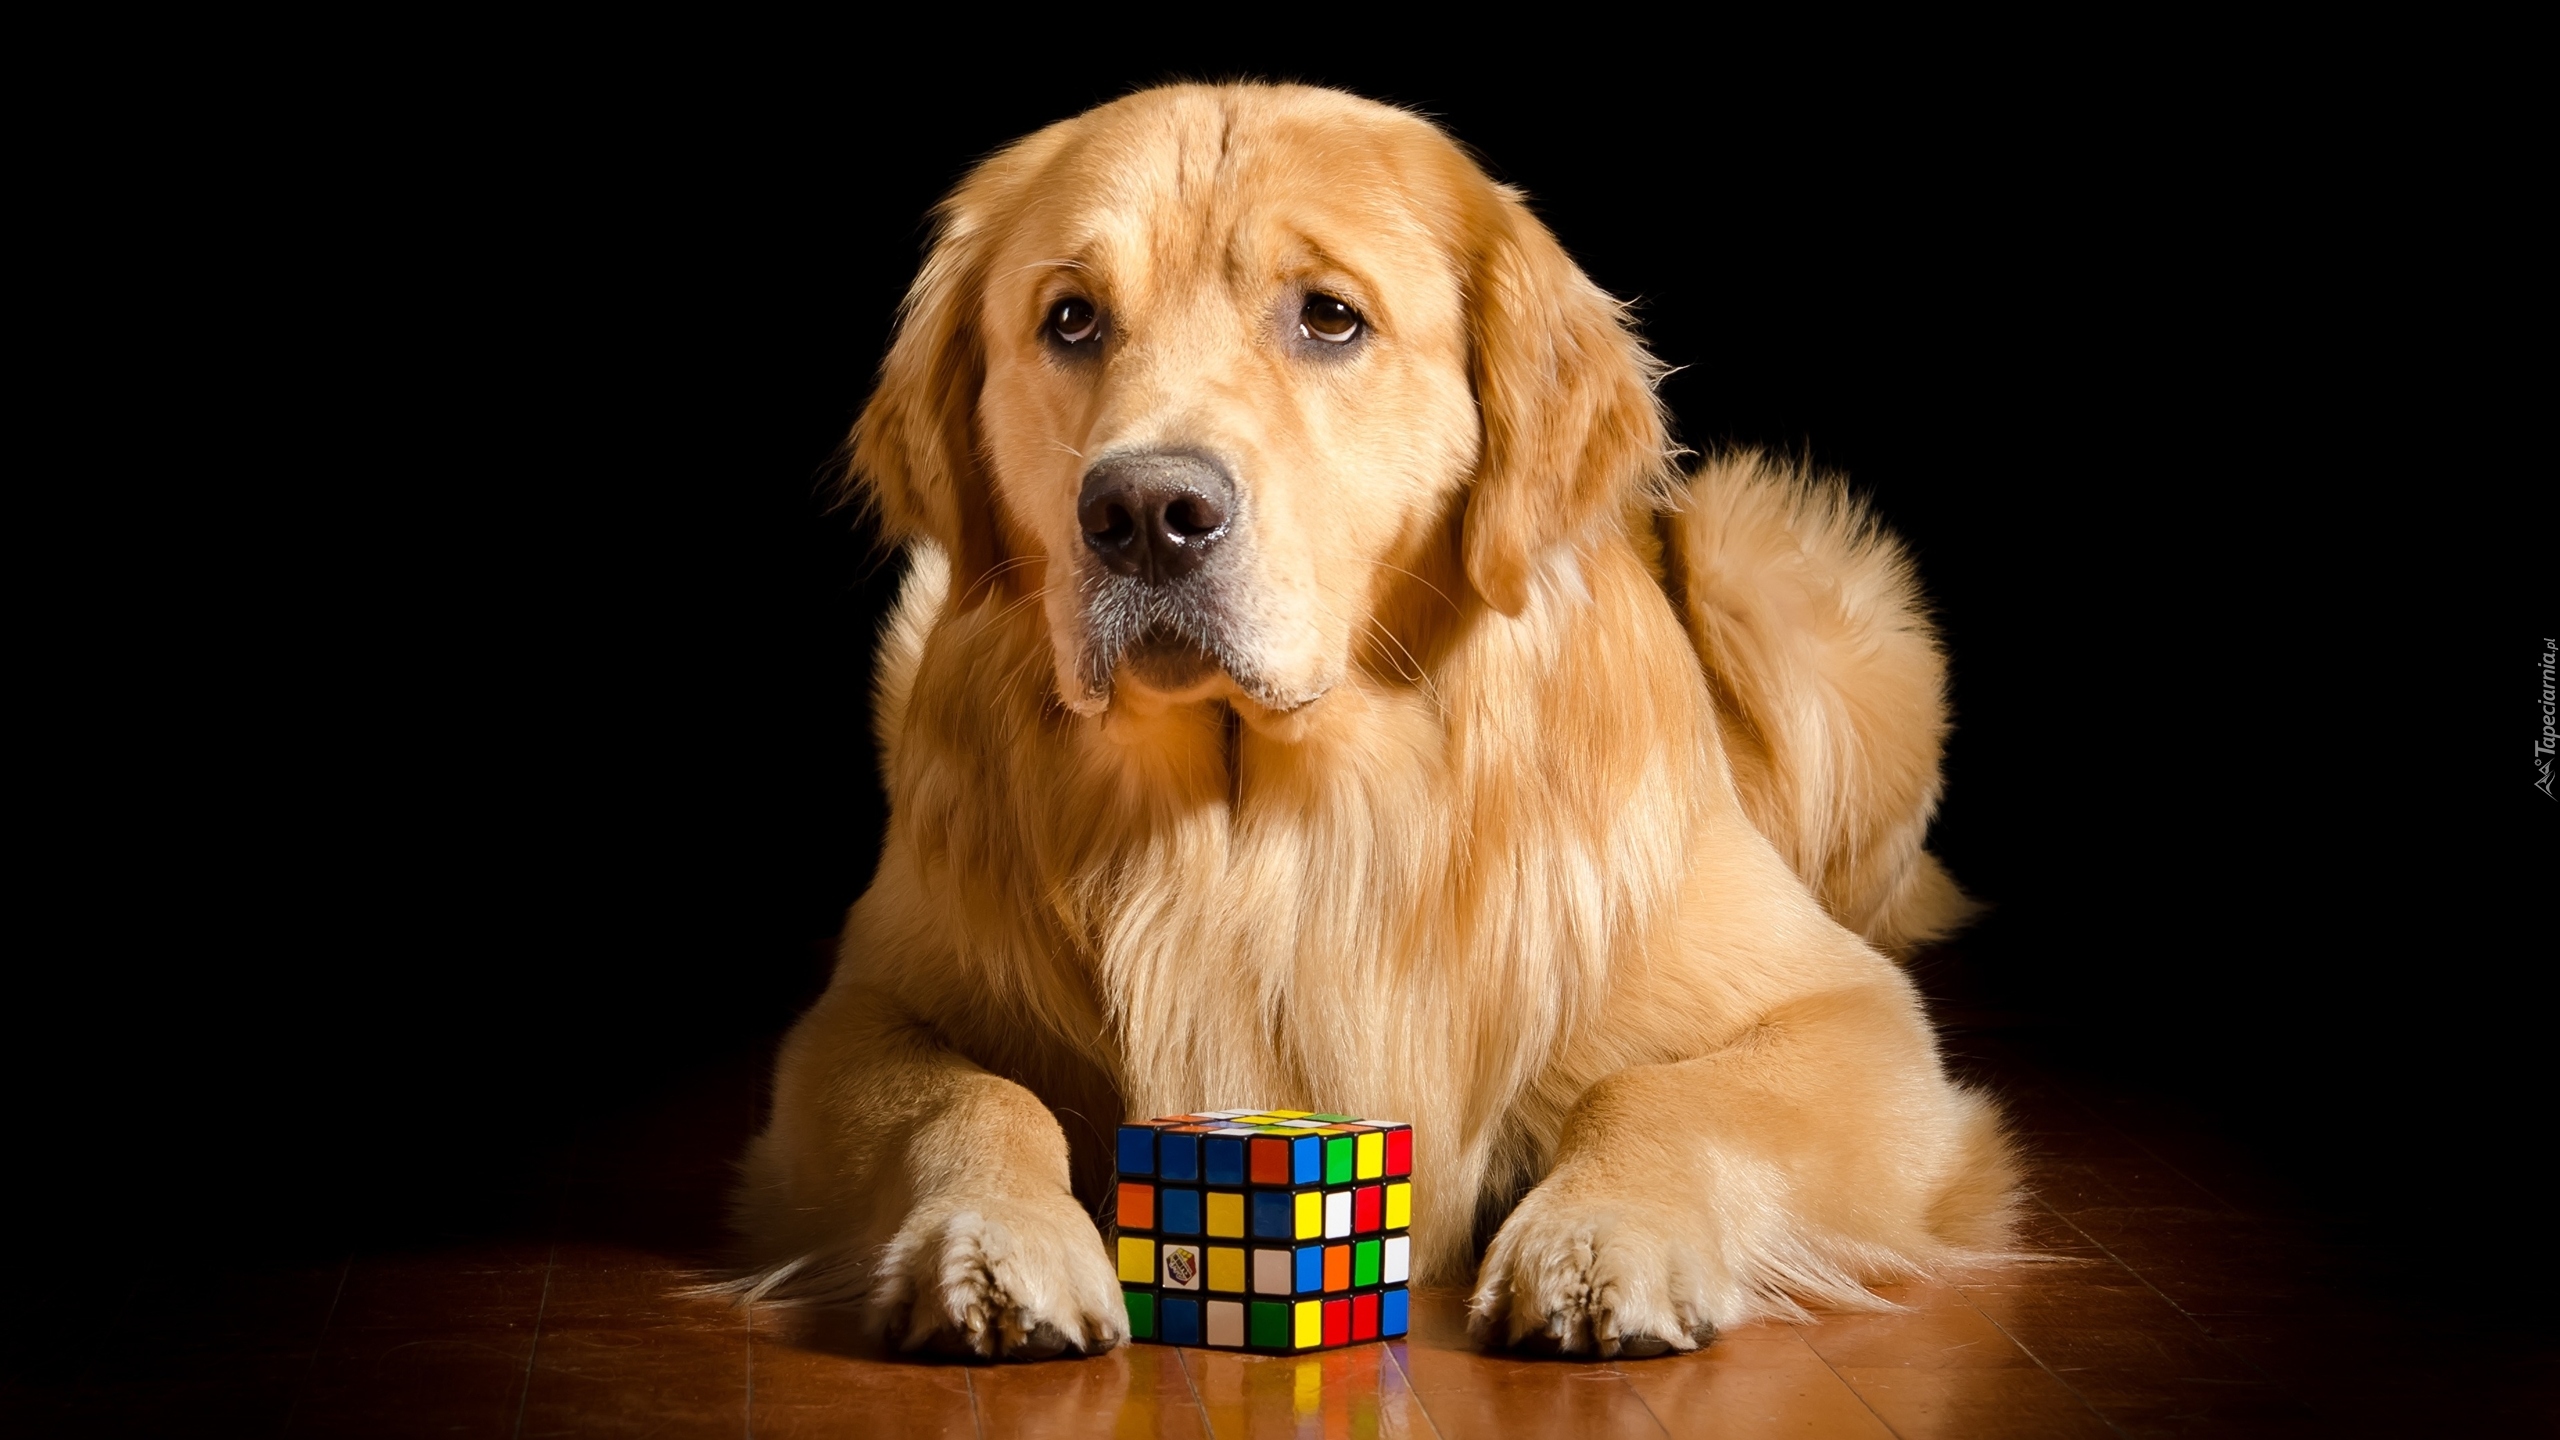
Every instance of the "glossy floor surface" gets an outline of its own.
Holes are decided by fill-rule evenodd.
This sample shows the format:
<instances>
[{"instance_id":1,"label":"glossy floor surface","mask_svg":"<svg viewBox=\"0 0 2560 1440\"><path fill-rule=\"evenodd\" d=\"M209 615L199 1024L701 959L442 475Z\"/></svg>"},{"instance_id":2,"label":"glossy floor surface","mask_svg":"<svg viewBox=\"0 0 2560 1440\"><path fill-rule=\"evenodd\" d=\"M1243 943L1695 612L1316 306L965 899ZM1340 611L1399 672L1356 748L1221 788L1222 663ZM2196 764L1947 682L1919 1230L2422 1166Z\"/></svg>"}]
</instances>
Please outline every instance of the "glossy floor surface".
<instances>
[{"instance_id":1,"label":"glossy floor surface","mask_svg":"<svg viewBox=\"0 0 2560 1440\"><path fill-rule=\"evenodd\" d=\"M1482 1354L1466 1343L1461 1296L1424 1295L1410 1339L1291 1361L1141 1346L1090 1360L1011 1366L928 1365L882 1354L842 1327L677 1296L717 1251L719 1194L760 1100L756 1057L702 1073L609 1128L567 1145L534 1199L539 1221L515 1239L466 1238L303 1265L230 1268L138 1302L50 1373L18 1381L5 1396L6 1433L316 1436L1853 1436L2420 1435L2553 1433L2560 1368L2546 1340L2430 1309L2375 1281L2396 1260L2342 1237L2193 1126L2097 1087L2061 1081L1997 1033L1955 1034L1958 1064L2005 1097L2034 1165L2026 1242L2050 1258L1884 1288L1896 1310L1735 1330L1701 1354L1603 1365Z\"/></svg>"}]
</instances>

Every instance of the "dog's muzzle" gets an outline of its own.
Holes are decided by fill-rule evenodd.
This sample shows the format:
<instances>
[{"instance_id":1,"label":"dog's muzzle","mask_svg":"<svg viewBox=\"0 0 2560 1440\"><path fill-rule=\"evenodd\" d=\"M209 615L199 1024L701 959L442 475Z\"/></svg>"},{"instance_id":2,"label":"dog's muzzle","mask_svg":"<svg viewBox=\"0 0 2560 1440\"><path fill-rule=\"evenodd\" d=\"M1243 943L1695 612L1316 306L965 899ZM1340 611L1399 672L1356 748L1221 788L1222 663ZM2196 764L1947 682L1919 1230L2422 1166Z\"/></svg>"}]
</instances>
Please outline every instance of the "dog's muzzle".
<instances>
[{"instance_id":1,"label":"dog's muzzle","mask_svg":"<svg viewBox=\"0 0 2560 1440\"><path fill-rule=\"evenodd\" d=\"M1088 558L1081 581L1086 627L1081 679L1094 699L1107 695L1120 666L1149 687L1170 691L1185 689L1221 669L1242 683L1248 668L1240 664L1239 627L1230 600L1233 541L1240 509L1238 489L1229 470L1214 458L1194 451L1162 450L1108 455L1086 472L1077 511Z\"/></svg>"}]
</instances>

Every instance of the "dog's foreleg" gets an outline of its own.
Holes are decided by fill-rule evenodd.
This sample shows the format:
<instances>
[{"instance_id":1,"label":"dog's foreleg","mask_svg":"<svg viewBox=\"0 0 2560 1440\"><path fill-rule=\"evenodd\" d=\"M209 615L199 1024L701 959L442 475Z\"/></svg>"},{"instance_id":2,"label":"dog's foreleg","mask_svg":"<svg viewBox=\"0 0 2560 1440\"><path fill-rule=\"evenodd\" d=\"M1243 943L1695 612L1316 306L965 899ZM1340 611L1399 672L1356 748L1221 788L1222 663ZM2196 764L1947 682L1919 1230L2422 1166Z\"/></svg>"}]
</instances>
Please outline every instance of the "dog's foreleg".
<instances>
[{"instance_id":1,"label":"dog's foreleg","mask_svg":"<svg viewBox=\"0 0 2560 1440\"><path fill-rule=\"evenodd\" d=\"M1998 1242L2012 1182L1990 1105L1946 1081L1914 999L1890 983L1813 995L1774 1008L1732 1043L1699 1059L1627 1068L1592 1085L1568 1117L1551 1171L1508 1218L1486 1254L1472 1304L1471 1326L1482 1342L1618 1356L1691 1349L1738 1322L1769 1316L1801 1316L1805 1301L1845 1309L1879 1305L1864 1285ZM1987 1196L1985 1215L1955 1214L1948 1197Z\"/></svg>"},{"instance_id":2,"label":"dog's foreleg","mask_svg":"<svg viewBox=\"0 0 2560 1440\"><path fill-rule=\"evenodd\" d=\"M781 1295L863 1303L880 1328L902 1346L1009 1359L1107 1350L1128 1336L1117 1281L1095 1224L1071 1193L1068 1144L1055 1118L1030 1090L970 1063L878 991L839 983L792 1032L777 1070L772 1122L750 1152L740 1220Z\"/></svg>"}]
</instances>

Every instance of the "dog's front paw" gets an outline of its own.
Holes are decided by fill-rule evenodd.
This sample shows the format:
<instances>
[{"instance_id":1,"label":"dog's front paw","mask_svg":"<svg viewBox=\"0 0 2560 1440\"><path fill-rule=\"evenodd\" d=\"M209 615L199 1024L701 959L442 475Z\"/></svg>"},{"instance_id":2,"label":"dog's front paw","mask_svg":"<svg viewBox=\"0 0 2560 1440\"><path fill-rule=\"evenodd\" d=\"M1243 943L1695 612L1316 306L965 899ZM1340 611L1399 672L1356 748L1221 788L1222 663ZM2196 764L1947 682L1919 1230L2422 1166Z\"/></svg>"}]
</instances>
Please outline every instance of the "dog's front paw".
<instances>
[{"instance_id":1,"label":"dog's front paw","mask_svg":"<svg viewBox=\"0 0 2560 1440\"><path fill-rule=\"evenodd\" d=\"M884 1255L872 1287L871 1302L884 1333L903 1348L974 1357L1026 1360L1105 1352L1128 1338L1126 1315L1116 1277L1094 1223L1069 1196L928 1204L912 1211Z\"/></svg>"},{"instance_id":2,"label":"dog's front paw","mask_svg":"<svg viewBox=\"0 0 2560 1440\"><path fill-rule=\"evenodd\" d=\"M1470 1330L1478 1342L1554 1353L1638 1357L1695 1349L1713 1338L1718 1327L1711 1297L1718 1288L1696 1220L1638 1204L1570 1194L1551 1182L1530 1193L1502 1228L1486 1254L1470 1307Z\"/></svg>"}]
</instances>

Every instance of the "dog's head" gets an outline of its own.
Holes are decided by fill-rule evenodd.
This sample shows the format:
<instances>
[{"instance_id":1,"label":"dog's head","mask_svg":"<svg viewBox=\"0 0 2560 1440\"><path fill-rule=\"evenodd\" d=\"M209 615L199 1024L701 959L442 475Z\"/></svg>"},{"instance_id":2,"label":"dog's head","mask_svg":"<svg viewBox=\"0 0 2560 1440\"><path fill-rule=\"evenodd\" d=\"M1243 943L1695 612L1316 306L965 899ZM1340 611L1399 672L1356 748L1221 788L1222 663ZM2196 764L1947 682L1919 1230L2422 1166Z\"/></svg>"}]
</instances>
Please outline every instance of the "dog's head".
<instances>
[{"instance_id":1,"label":"dog's head","mask_svg":"<svg viewBox=\"0 0 2560 1440\"><path fill-rule=\"evenodd\" d=\"M1041 131L977 167L940 209L938 234L853 441L853 462L893 536L928 536L952 557L956 605L1039 602L1046 617L1060 698L1078 712L1100 713L1120 694L1234 701L1251 719L1289 712L1321 698L1350 671L1383 589L1458 522L1466 585L1498 611L1520 614L1539 572L1663 473L1668 439L1651 384L1656 371L1612 300L1586 279L1515 193L1493 183L1438 129L1411 114L1331 91L1275 86L1183 86L1144 92Z\"/></svg>"}]
</instances>

